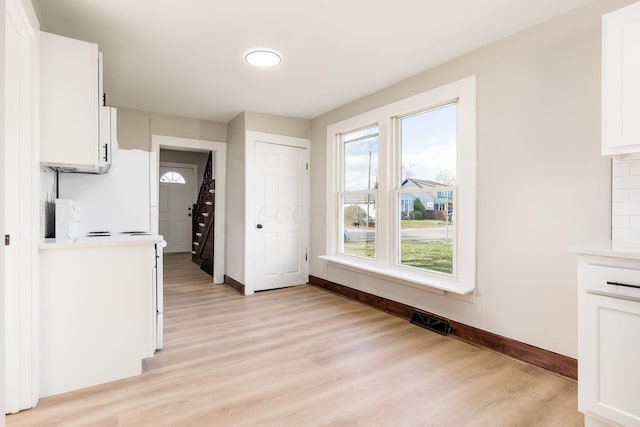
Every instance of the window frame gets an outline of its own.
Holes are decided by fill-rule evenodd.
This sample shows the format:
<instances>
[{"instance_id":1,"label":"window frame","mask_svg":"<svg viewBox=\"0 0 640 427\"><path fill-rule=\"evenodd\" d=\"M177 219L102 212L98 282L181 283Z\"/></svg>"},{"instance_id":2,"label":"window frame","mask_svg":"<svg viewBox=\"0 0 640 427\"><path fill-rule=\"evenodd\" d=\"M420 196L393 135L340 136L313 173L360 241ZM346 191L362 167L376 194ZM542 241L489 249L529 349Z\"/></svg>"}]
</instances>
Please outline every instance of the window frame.
<instances>
[{"instance_id":1,"label":"window frame","mask_svg":"<svg viewBox=\"0 0 640 427\"><path fill-rule=\"evenodd\" d=\"M338 201L338 219L339 235L344 235L345 231L344 224L344 201L347 196L362 196L364 197L373 196L377 210L377 200L378 188L351 190L346 190L345 180L346 178L345 157L346 145L358 140L345 140L345 135L361 131L377 126L376 123L375 124L336 135L339 140L339 156L340 158L338 166L340 170L338 184L338 189L337 193ZM350 257L356 257L363 260L370 260L372 258L344 253L344 240L339 239L337 253ZM378 126L377 136L378 138L378 161L380 158L379 154L380 146L380 130ZM376 245L374 249L374 259L376 258L377 250L377 234L376 237ZM379 163L377 168L380 169Z\"/></svg>"},{"instance_id":2,"label":"window frame","mask_svg":"<svg viewBox=\"0 0 640 427\"><path fill-rule=\"evenodd\" d=\"M186 181L183 175L178 172L173 170L169 170L160 176L159 181L160 183L167 184L174 184L185 185ZM168 177L167 180L163 182L163 178L167 177L170 174L174 174L171 179L170 181ZM180 178L179 179L175 179L175 175L176 175Z\"/></svg>"},{"instance_id":3,"label":"window frame","mask_svg":"<svg viewBox=\"0 0 640 427\"><path fill-rule=\"evenodd\" d=\"M327 145L326 254L320 258L346 268L432 291L437 290L459 294L467 294L475 291L476 281L477 154L476 117L476 80L474 75L378 108L327 126ZM432 109L453 102L457 102L456 183L453 202L456 221L456 239L454 259L454 275L399 265L400 225L400 214L398 199L403 191L399 189L401 176L400 142L398 136L399 119L417 113ZM340 200L343 180L344 144L342 135L378 124L378 187L376 191L376 226L375 259L368 259L341 253L343 246L340 238L342 231Z\"/></svg>"}]
</instances>

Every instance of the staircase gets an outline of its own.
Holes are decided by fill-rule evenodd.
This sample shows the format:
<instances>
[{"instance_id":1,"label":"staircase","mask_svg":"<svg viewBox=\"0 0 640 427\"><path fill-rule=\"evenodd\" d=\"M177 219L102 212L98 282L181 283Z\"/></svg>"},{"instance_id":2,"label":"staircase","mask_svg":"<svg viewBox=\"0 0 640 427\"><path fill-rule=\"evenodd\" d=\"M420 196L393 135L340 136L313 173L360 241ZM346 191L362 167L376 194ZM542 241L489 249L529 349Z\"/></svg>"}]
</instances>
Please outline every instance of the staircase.
<instances>
[{"instance_id":1,"label":"staircase","mask_svg":"<svg viewBox=\"0 0 640 427\"><path fill-rule=\"evenodd\" d=\"M212 153L209 153L207 164L196 204L193 205L192 228L192 240L193 244L192 253L192 261L201 267L201 269L211 275L213 274L213 260L214 252L213 247L214 235L215 207L215 181L212 177L211 171L212 161Z\"/></svg>"}]
</instances>

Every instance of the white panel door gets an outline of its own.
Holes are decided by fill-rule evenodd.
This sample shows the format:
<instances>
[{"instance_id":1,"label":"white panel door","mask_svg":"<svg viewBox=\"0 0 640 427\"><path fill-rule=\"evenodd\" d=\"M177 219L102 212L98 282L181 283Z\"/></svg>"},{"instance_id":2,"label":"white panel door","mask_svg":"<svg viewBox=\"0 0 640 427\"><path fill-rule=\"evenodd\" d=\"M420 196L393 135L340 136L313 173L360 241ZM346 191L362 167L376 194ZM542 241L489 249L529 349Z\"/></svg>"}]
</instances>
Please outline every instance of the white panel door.
<instances>
[{"instance_id":1,"label":"white panel door","mask_svg":"<svg viewBox=\"0 0 640 427\"><path fill-rule=\"evenodd\" d=\"M4 290L4 308L0 310L4 314L5 336L0 345L5 365L0 369L6 376L0 379L4 411L0 412L0 425L4 424L4 412L12 413L35 406L39 397L38 384L39 325L38 282L38 255L37 246L39 225L38 180L39 175L37 126L36 120L39 107L37 85L39 78L37 35L25 9L27 2L6 1L6 13L2 14L4 38L3 54L5 59L3 84L5 89L3 98L4 136L3 152L0 156L0 191L4 194L0 227L5 235L10 235L10 241L2 253L4 266L0 270Z\"/></svg>"},{"instance_id":2,"label":"white panel door","mask_svg":"<svg viewBox=\"0 0 640 427\"><path fill-rule=\"evenodd\" d=\"M256 162L255 181L257 185L256 191L255 234L255 254L254 291L306 284L308 279L307 266L307 227L308 221L307 168L308 150L302 148L256 142Z\"/></svg>"},{"instance_id":3,"label":"white panel door","mask_svg":"<svg viewBox=\"0 0 640 427\"><path fill-rule=\"evenodd\" d=\"M191 209L194 202L195 175L193 169L185 167L161 166L160 170L159 197L159 231L167 243L164 253L192 252L192 228ZM163 182L164 175L169 182Z\"/></svg>"},{"instance_id":4,"label":"white panel door","mask_svg":"<svg viewBox=\"0 0 640 427\"><path fill-rule=\"evenodd\" d=\"M21 363L24 354L21 344L21 310L24 299L21 294L21 282L18 251L20 243L19 224L19 190L16 180L18 176L20 135L19 130L20 109L19 104L20 98L19 35L11 19L6 18L6 56L5 117L5 134L4 171L5 175L3 192L5 204L4 223L3 227L4 233L11 236L11 245L5 247L4 281L5 285L5 313L6 334L5 341L7 349L5 364L5 378L6 411L11 414L29 406L24 405L22 396L24 388L20 378L24 367L29 365L29 358ZM25 339L29 339L28 334L25 330Z\"/></svg>"}]
</instances>

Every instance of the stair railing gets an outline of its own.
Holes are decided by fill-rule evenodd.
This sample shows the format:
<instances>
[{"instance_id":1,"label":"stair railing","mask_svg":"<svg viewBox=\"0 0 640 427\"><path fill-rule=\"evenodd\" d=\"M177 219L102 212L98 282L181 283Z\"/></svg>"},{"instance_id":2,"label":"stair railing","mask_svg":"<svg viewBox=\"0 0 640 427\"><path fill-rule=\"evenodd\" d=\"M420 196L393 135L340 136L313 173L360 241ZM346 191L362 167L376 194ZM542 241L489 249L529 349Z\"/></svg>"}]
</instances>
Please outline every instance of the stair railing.
<instances>
[{"instance_id":1,"label":"stair railing","mask_svg":"<svg viewBox=\"0 0 640 427\"><path fill-rule=\"evenodd\" d=\"M200 187L197 202L193 205L192 212L192 242L197 242L199 241L197 233L204 233L205 227L200 227L200 223L204 223L206 227L206 220L202 214L207 212L207 206L206 202L209 198L210 193L209 190L214 188L214 181L212 175L212 153L210 151ZM201 252L196 246L193 251L197 257Z\"/></svg>"}]
</instances>

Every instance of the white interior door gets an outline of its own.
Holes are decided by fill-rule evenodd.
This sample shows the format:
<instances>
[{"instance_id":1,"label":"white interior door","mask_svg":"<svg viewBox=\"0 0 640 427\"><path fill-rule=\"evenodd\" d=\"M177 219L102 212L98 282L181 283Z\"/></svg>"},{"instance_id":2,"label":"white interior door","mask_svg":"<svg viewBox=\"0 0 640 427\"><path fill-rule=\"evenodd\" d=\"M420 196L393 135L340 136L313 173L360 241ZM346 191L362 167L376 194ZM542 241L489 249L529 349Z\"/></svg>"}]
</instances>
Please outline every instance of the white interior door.
<instances>
[{"instance_id":1,"label":"white interior door","mask_svg":"<svg viewBox=\"0 0 640 427\"><path fill-rule=\"evenodd\" d=\"M4 306L0 311L4 316L2 323L6 333L0 347L5 349L0 360L4 360L2 370L6 376L0 379L2 406L0 425L4 422L4 412L12 413L35 406L39 397L38 382L38 357L39 351L38 328L39 323L38 282L38 255L37 246L40 217L38 197L39 191L39 136L37 132L37 112L39 108L39 94L37 90L39 78L37 32L37 21L29 3L13 0L5 2L3 35L4 59L3 76L4 96L0 98L4 105L0 110L4 115L4 142L0 168L0 190L3 194L2 234L10 236L2 254L4 264L0 271L4 285Z\"/></svg>"},{"instance_id":2,"label":"white interior door","mask_svg":"<svg viewBox=\"0 0 640 427\"><path fill-rule=\"evenodd\" d=\"M255 204L257 208L255 218L255 253L254 290L264 290L306 284L308 279L307 262L308 198L308 180L307 176L308 150L303 148L258 142L256 146L255 181L257 185L255 192L257 199Z\"/></svg>"},{"instance_id":3,"label":"white interior door","mask_svg":"<svg viewBox=\"0 0 640 427\"><path fill-rule=\"evenodd\" d=\"M14 180L18 177L20 136L19 131L20 110L19 105L20 98L19 35L11 19L7 17L5 33L6 47L5 53L6 63L5 73L6 78L5 93L5 135L4 170L5 176L3 189L5 205L3 229L5 234L11 236L11 244L4 248L5 263L4 268L6 328L5 342L7 347L6 358L6 383L2 386L6 388L6 409L8 413L14 413L27 406L23 405L21 396L23 389L20 379L20 375L25 365L29 364L29 359L21 363L22 350L20 333L22 300L20 293L19 242L19 189Z\"/></svg>"},{"instance_id":4,"label":"white interior door","mask_svg":"<svg viewBox=\"0 0 640 427\"><path fill-rule=\"evenodd\" d=\"M168 166L160 164L159 201L159 231L167 243L164 253L192 252L192 225L191 210L194 202L195 172L193 168Z\"/></svg>"}]
</instances>

